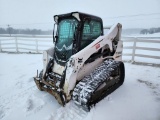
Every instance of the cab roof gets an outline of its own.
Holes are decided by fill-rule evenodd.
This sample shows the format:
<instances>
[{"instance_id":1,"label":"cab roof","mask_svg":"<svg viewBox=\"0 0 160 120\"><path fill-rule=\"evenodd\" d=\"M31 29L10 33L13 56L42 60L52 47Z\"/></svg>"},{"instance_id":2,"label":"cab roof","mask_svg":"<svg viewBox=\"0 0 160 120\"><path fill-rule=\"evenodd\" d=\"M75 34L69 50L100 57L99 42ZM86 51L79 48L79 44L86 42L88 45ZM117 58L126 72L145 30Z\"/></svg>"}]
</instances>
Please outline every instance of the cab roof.
<instances>
[{"instance_id":1,"label":"cab roof","mask_svg":"<svg viewBox=\"0 0 160 120\"><path fill-rule=\"evenodd\" d=\"M58 17L58 19L61 19L69 17L73 17L73 14L78 13L79 15L80 20L84 20L82 19L87 18L95 19L99 21L103 21L102 20L100 17L93 15L85 13L79 12L73 12L64 14L56 15L55 14L54 19L57 15Z\"/></svg>"}]
</instances>

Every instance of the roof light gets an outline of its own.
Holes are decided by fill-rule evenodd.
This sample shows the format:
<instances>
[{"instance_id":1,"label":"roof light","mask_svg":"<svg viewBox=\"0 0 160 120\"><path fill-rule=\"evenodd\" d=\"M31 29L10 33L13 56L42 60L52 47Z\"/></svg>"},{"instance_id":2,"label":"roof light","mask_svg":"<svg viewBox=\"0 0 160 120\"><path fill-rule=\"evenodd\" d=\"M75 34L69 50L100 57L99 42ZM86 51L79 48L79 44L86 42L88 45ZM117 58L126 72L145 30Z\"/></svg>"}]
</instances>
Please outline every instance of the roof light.
<instances>
[{"instance_id":1,"label":"roof light","mask_svg":"<svg viewBox=\"0 0 160 120\"><path fill-rule=\"evenodd\" d=\"M72 13L72 17L73 15L79 22L80 20L79 13Z\"/></svg>"}]
</instances>

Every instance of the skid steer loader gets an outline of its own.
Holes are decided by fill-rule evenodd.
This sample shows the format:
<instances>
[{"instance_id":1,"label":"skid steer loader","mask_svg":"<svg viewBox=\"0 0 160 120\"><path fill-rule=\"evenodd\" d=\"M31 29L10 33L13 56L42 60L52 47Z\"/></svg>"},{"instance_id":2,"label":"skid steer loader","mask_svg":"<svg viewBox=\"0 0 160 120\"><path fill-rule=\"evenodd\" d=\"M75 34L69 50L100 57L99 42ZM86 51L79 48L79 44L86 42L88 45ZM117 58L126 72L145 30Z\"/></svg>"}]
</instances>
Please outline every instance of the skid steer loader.
<instances>
[{"instance_id":1,"label":"skid steer loader","mask_svg":"<svg viewBox=\"0 0 160 120\"><path fill-rule=\"evenodd\" d=\"M68 102L72 99L77 105L81 106L84 110L89 111L92 105L94 105L106 96L115 90L124 83L125 70L124 65L122 61L122 55L123 43L121 40L121 35L122 25L119 23L115 24L110 28L106 35L104 35L103 30L103 23L101 18L96 16L91 15L79 12L72 12L72 13L57 15L54 16L54 21L55 21L53 33L53 47L43 52L43 69L40 74L33 78L39 90L48 92L54 96L60 104L64 106Z\"/></svg>"}]
</instances>

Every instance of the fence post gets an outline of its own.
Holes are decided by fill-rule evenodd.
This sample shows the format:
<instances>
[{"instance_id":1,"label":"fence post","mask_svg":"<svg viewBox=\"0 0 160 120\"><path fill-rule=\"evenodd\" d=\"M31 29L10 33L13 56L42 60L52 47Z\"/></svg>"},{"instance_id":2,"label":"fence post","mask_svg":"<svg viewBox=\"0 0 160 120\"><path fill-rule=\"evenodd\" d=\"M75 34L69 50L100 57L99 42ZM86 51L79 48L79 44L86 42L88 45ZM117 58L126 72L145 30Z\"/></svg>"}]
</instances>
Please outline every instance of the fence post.
<instances>
[{"instance_id":1,"label":"fence post","mask_svg":"<svg viewBox=\"0 0 160 120\"><path fill-rule=\"evenodd\" d=\"M36 51L38 54L38 40L36 38Z\"/></svg>"},{"instance_id":2,"label":"fence post","mask_svg":"<svg viewBox=\"0 0 160 120\"><path fill-rule=\"evenodd\" d=\"M134 41L132 53L132 62L136 61L135 60L135 56L136 46L136 40L138 39L134 39Z\"/></svg>"},{"instance_id":3,"label":"fence post","mask_svg":"<svg viewBox=\"0 0 160 120\"><path fill-rule=\"evenodd\" d=\"M0 39L0 52L2 52L1 41Z\"/></svg>"},{"instance_id":4,"label":"fence post","mask_svg":"<svg viewBox=\"0 0 160 120\"><path fill-rule=\"evenodd\" d=\"M1 40L0 41L0 52L2 52Z\"/></svg>"},{"instance_id":5,"label":"fence post","mask_svg":"<svg viewBox=\"0 0 160 120\"><path fill-rule=\"evenodd\" d=\"M15 42L16 48L16 52L18 52L18 41L16 36L15 38Z\"/></svg>"}]
</instances>

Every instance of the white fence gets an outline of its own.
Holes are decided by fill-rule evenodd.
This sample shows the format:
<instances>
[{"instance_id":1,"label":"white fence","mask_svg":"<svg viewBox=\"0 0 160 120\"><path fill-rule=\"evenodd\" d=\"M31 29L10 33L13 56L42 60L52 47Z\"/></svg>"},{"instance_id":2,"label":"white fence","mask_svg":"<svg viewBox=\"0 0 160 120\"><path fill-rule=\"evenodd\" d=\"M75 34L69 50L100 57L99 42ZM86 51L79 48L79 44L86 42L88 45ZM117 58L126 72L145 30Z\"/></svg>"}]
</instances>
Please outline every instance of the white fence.
<instances>
[{"instance_id":1,"label":"white fence","mask_svg":"<svg viewBox=\"0 0 160 120\"><path fill-rule=\"evenodd\" d=\"M0 52L23 52L38 53L42 53L43 50L47 49L53 45L52 36L20 36L16 37L17 36L13 37L0 37Z\"/></svg>"},{"instance_id":2,"label":"white fence","mask_svg":"<svg viewBox=\"0 0 160 120\"><path fill-rule=\"evenodd\" d=\"M1 37L0 35L0 52L23 52L38 53L42 53L43 50L47 49L53 45L53 43L52 36L21 36L15 37L17 36L11 37ZM160 62L160 37L158 38L151 38L145 37L141 38L129 37L122 37L122 39L124 43L123 57L127 56L131 57L127 60L135 61L135 57L140 57L147 58L158 59Z\"/></svg>"},{"instance_id":3,"label":"white fence","mask_svg":"<svg viewBox=\"0 0 160 120\"><path fill-rule=\"evenodd\" d=\"M135 57L141 57L146 58L159 59L160 62L160 37L136 37L138 38L134 37L123 37L122 39L124 44L124 48L123 46L124 51L123 56L131 56L131 61L135 61ZM132 50L128 53L128 51L126 54L126 50L127 52L128 50Z\"/></svg>"}]
</instances>

